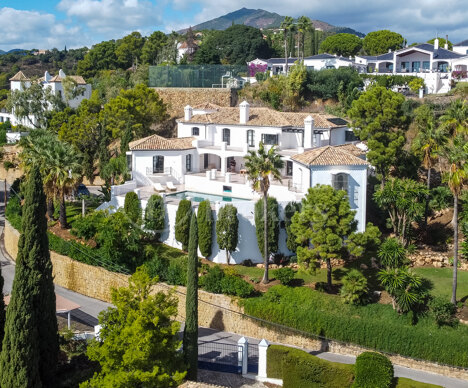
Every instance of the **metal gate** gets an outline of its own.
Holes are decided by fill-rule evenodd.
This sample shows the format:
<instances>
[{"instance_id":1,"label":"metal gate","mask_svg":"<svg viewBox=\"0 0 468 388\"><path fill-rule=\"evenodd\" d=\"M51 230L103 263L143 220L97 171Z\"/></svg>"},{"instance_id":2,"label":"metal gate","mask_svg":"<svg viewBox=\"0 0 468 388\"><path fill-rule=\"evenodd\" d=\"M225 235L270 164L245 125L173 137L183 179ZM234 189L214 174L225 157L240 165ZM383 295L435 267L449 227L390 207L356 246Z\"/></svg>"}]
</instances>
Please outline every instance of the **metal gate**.
<instances>
[{"instance_id":1,"label":"metal gate","mask_svg":"<svg viewBox=\"0 0 468 388\"><path fill-rule=\"evenodd\" d=\"M242 373L242 346L234 344L215 342L198 343L198 365L200 369L205 369L231 373Z\"/></svg>"},{"instance_id":2,"label":"metal gate","mask_svg":"<svg viewBox=\"0 0 468 388\"><path fill-rule=\"evenodd\" d=\"M258 364L259 360L258 345L249 344L248 347L248 354L247 369L248 373L258 374Z\"/></svg>"}]
</instances>

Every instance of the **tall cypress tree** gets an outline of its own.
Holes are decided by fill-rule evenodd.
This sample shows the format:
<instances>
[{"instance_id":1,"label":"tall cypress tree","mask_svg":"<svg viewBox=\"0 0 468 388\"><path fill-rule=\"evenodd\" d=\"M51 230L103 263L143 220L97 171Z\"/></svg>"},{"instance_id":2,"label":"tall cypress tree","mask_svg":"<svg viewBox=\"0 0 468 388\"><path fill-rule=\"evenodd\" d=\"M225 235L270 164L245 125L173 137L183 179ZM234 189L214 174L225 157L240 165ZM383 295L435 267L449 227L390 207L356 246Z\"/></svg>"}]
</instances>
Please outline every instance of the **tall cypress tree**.
<instances>
[{"instance_id":1,"label":"tall cypress tree","mask_svg":"<svg viewBox=\"0 0 468 388\"><path fill-rule=\"evenodd\" d=\"M59 348L57 323L55 311L55 296L47 235L46 206L42 180L38 169L34 167L31 171L26 188L23 209L22 226L23 232L19 238L15 277L10 302L6 317L5 333L0 360L0 369L1 373L0 384L1 388L32 387L53 387Z\"/></svg>"},{"instance_id":2,"label":"tall cypress tree","mask_svg":"<svg viewBox=\"0 0 468 388\"><path fill-rule=\"evenodd\" d=\"M184 356L188 367L187 377L192 380L196 381L197 377L198 351L198 257L197 253L198 243L197 218L194 212L191 218L189 243L188 252L187 291L186 298L186 317L183 341Z\"/></svg>"},{"instance_id":3,"label":"tall cypress tree","mask_svg":"<svg viewBox=\"0 0 468 388\"><path fill-rule=\"evenodd\" d=\"M6 315L5 307L3 291L4 281L1 271L1 265L0 268L0 351L1 351L4 334L5 318L6 318L5 313Z\"/></svg>"}]
</instances>

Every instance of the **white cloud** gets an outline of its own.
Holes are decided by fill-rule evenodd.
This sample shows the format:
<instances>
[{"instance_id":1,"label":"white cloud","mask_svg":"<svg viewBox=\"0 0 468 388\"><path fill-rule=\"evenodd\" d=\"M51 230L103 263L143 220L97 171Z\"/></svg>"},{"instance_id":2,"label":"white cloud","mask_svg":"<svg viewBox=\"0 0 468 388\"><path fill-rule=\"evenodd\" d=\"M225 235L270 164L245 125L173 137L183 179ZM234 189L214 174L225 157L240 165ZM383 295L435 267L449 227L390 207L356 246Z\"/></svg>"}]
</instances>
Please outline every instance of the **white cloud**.
<instances>
[{"instance_id":1,"label":"white cloud","mask_svg":"<svg viewBox=\"0 0 468 388\"><path fill-rule=\"evenodd\" d=\"M34 11L18 10L11 8L5 7L0 9L0 20L2 20L2 27L0 31L0 40L1 44L0 48L6 51L16 48L32 49L30 48L47 49L56 47L62 49L64 46L71 47L83 46L90 43L89 39L84 35L79 27L75 26L70 26L62 22L58 22L53 14Z\"/></svg>"},{"instance_id":2,"label":"white cloud","mask_svg":"<svg viewBox=\"0 0 468 388\"><path fill-rule=\"evenodd\" d=\"M75 18L81 23L85 24L93 33L97 33L108 39L114 38L118 38L132 31L146 31L160 23L162 18L163 5L159 6L150 1L142 0L83 0L79 1L73 0L61 0L57 7L61 11L71 18Z\"/></svg>"},{"instance_id":3,"label":"white cloud","mask_svg":"<svg viewBox=\"0 0 468 388\"><path fill-rule=\"evenodd\" d=\"M468 9L466 5L466 0L446 0L442 3L435 0L395 0L391 2L384 0L335 0L331 2L294 0L271 2L271 0L256 0L254 7L251 1L241 0L234 2L230 0L173 0L174 7L184 10L192 4L199 4L201 10L189 20L184 27L234 11L242 7L251 8L259 8L284 15L288 15L296 17L304 15L327 22L334 25L350 27L365 33L381 29L390 29L400 33L411 42L422 42L434 37L437 32L442 36L449 35L449 39L456 42L468 38L468 26L465 22L468 18Z\"/></svg>"}]
</instances>

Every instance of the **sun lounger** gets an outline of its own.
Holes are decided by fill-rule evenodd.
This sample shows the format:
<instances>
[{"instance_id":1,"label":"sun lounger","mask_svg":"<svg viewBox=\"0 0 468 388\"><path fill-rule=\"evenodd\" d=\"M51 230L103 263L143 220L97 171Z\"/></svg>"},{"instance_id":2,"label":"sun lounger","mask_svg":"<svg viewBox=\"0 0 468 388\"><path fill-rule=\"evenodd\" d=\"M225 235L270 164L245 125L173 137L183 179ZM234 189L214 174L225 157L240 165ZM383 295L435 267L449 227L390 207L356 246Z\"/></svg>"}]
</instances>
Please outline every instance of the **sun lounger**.
<instances>
[{"instance_id":1,"label":"sun lounger","mask_svg":"<svg viewBox=\"0 0 468 388\"><path fill-rule=\"evenodd\" d=\"M177 189L171 181L168 181L166 184L168 189L171 191L176 191Z\"/></svg>"},{"instance_id":2,"label":"sun lounger","mask_svg":"<svg viewBox=\"0 0 468 388\"><path fill-rule=\"evenodd\" d=\"M155 191L160 192L165 192L166 190L164 186L159 183L153 183L153 187Z\"/></svg>"}]
</instances>

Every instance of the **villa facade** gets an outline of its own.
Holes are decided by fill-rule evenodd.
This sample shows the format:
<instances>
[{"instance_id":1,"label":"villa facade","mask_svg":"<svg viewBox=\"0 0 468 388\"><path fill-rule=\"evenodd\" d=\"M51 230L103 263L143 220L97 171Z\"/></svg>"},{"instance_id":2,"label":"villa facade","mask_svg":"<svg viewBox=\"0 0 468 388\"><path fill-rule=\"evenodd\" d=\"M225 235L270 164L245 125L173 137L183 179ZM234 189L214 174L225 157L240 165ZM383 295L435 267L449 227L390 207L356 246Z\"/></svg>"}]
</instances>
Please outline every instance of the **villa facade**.
<instances>
[{"instance_id":1,"label":"villa facade","mask_svg":"<svg viewBox=\"0 0 468 388\"><path fill-rule=\"evenodd\" d=\"M236 108L222 108L212 104L196 107L186 106L184 117L178 120L178 138L168 139L155 135L131 142L127 154L127 161L133 180L112 188L112 200L101 208L123 206L125 194L129 191L138 192L144 210L149 196L157 191L164 195L167 214L167 229L162 234L162 240L171 246L180 247L174 236L175 215L180 198L190 198L196 210L199 200L210 199L215 219L220 208L230 202L238 208L240 243L231 258L237 263L249 258L254 262L261 262L262 256L255 239L254 204L262 197L254 191L246 173L244 158L249 151L258 149L260 141L268 147L276 147L284 162L281 181L272 181L269 194L278 200L280 207L280 218L283 218L284 209L289 201L300 201L310 188L322 183L347 191L351 207L355 211L359 230L364 231L366 220L366 189L369 166L365 159L366 146L356 140L346 121L332 115L301 113L279 112L272 109L251 107L245 100ZM226 263L225 253L214 244L212 261ZM285 229L280 231L279 251L285 254L292 254L287 250Z\"/></svg>"}]
</instances>

